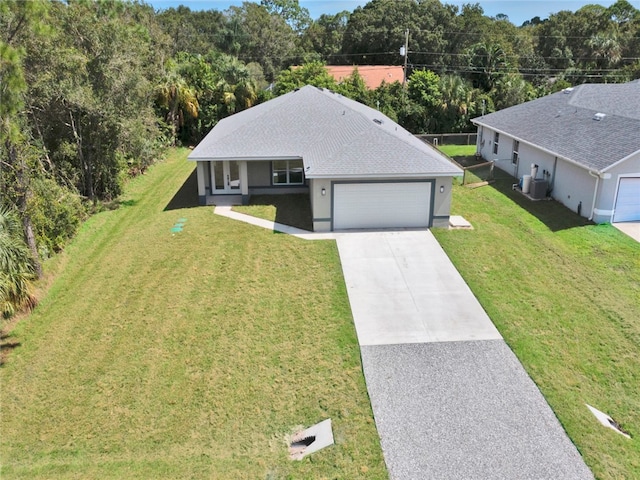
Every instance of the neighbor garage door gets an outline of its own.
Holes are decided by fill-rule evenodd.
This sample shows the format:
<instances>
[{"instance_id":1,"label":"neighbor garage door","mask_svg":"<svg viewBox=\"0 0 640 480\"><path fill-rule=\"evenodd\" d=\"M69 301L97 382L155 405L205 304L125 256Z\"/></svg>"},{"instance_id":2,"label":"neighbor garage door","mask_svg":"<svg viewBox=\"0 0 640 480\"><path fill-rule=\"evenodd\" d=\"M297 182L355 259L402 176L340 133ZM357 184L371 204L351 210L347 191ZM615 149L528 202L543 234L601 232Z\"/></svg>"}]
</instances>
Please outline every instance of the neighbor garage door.
<instances>
[{"instance_id":1,"label":"neighbor garage door","mask_svg":"<svg viewBox=\"0 0 640 480\"><path fill-rule=\"evenodd\" d=\"M393 183L356 183L334 184L333 219L333 230L348 229L370 229L408 227L428 227L430 223L431 182L395 182Z\"/></svg>"},{"instance_id":2,"label":"neighbor garage door","mask_svg":"<svg viewBox=\"0 0 640 480\"><path fill-rule=\"evenodd\" d=\"M628 177L620 179L613 221L617 222L640 221L640 177Z\"/></svg>"}]
</instances>

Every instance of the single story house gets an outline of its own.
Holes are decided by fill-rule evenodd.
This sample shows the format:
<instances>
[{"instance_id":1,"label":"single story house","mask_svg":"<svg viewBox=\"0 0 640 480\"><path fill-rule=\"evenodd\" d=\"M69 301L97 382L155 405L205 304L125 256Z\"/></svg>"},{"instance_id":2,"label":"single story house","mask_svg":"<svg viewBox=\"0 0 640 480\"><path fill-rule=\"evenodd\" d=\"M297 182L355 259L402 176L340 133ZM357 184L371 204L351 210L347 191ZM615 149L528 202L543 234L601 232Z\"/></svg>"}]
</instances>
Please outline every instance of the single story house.
<instances>
[{"instance_id":1,"label":"single story house","mask_svg":"<svg viewBox=\"0 0 640 480\"><path fill-rule=\"evenodd\" d=\"M197 162L198 193L201 204L215 204L218 195L230 195L229 199L246 204L251 194L309 193L315 232L351 229L448 226L453 176L461 175L462 171L434 148L418 139L378 111L325 89L306 86L226 118L219 122L191 153L187 160Z\"/></svg>"},{"instance_id":2,"label":"single story house","mask_svg":"<svg viewBox=\"0 0 640 480\"><path fill-rule=\"evenodd\" d=\"M546 182L547 194L571 209L597 223L612 222L640 221L640 80L622 84L584 84L471 120L478 127L477 150L485 160L495 160L495 165L519 178L531 174L532 164L537 165L537 182Z\"/></svg>"}]
</instances>

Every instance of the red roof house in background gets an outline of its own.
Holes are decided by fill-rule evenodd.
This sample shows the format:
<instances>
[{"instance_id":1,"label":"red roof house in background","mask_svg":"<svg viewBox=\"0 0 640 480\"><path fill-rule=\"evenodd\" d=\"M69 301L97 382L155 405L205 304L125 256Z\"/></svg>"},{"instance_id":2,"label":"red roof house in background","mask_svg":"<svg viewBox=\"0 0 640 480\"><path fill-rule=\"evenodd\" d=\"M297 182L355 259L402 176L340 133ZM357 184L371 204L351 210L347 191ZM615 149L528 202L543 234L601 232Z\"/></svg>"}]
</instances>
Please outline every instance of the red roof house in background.
<instances>
[{"instance_id":1,"label":"red roof house in background","mask_svg":"<svg viewBox=\"0 0 640 480\"><path fill-rule=\"evenodd\" d=\"M338 83L339 83L352 74L353 70L357 68L359 75L363 78L368 89L374 89L380 86L383 81L387 83L393 83L394 81L403 82L404 74L402 66L386 65L362 65L340 66L328 65L325 67Z\"/></svg>"}]
</instances>

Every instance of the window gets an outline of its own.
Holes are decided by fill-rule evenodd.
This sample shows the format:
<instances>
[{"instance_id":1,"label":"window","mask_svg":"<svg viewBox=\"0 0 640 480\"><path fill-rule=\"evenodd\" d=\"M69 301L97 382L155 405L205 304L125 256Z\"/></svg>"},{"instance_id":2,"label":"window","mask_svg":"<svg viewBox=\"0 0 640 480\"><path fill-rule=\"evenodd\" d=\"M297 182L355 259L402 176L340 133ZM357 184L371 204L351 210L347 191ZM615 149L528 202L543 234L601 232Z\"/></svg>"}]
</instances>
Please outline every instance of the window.
<instances>
[{"instance_id":1,"label":"window","mask_svg":"<svg viewBox=\"0 0 640 480\"><path fill-rule=\"evenodd\" d=\"M304 183L303 166L302 160L281 160L272 162L273 178L273 185L298 185Z\"/></svg>"},{"instance_id":2,"label":"window","mask_svg":"<svg viewBox=\"0 0 640 480\"><path fill-rule=\"evenodd\" d=\"M494 135L493 154L498 154L499 138L499 133L495 131Z\"/></svg>"},{"instance_id":3,"label":"window","mask_svg":"<svg viewBox=\"0 0 640 480\"><path fill-rule=\"evenodd\" d=\"M513 145L512 162L513 166L518 164L519 154L519 142L520 141L514 140Z\"/></svg>"}]
</instances>

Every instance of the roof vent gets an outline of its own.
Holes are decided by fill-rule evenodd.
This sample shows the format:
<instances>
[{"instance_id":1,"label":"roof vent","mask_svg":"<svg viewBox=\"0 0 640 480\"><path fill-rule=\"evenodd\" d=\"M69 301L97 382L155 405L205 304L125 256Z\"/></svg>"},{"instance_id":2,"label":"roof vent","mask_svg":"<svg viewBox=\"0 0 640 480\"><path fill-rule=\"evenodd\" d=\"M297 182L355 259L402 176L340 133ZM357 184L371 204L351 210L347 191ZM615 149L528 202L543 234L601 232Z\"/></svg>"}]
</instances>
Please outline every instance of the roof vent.
<instances>
[{"instance_id":1,"label":"roof vent","mask_svg":"<svg viewBox=\"0 0 640 480\"><path fill-rule=\"evenodd\" d=\"M380 119L374 118L373 121L374 122L377 124L382 125L383 123L384 122Z\"/></svg>"},{"instance_id":2,"label":"roof vent","mask_svg":"<svg viewBox=\"0 0 640 480\"><path fill-rule=\"evenodd\" d=\"M593 120L599 121L603 120L606 116L606 114L602 113L597 113L593 116Z\"/></svg>"},{"instance_id":3,"label":"roof vent","mask_svg":"<svg viewBox=\"0 0 640 480\"><path fill-rule=\"evenodd\" d=\"M563 93L568 94L572 92L573 92L574 88L575 87L570 87L563 89Z\"/></svg>"}]
</instances>

